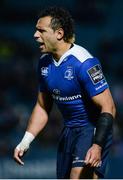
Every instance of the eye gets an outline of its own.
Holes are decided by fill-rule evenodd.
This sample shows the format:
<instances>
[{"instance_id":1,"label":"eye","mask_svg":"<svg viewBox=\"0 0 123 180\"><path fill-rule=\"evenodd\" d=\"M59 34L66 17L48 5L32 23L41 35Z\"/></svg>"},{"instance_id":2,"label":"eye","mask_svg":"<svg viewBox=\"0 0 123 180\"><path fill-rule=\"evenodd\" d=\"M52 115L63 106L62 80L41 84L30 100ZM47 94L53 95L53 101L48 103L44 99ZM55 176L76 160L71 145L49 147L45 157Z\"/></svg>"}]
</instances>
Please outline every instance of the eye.
<instances>
[{"instance_id":1,"label":"eye","mask_svg":"<svg viewBox=\"0 0 123 180\"><path fill-rule=\"evenodd\" d=\"M47 32L45 30L41 29L37 29L40 33Z\"/></svg>"}]
</instances>

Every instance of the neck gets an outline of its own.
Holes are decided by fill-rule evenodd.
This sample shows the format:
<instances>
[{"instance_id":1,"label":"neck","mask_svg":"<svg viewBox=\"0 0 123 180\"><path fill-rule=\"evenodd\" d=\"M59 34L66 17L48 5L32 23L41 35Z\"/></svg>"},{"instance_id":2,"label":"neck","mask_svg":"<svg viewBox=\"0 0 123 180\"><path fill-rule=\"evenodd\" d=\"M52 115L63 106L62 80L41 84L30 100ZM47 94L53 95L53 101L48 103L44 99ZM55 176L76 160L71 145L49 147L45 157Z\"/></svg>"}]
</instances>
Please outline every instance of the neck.
<instances>
[{"instance_id":1,"label":"neck","mask_svg":"<svg viewBox=\"0 0 123 180\"><path fill-rule=\"evenodd\" d=\"M58 45L58 47L55 53L53 53L53 58L58 62L62 55L70 49L71 45L71 43L67 43L65 42L63 43Z\"/></svg>"}]
</instances>

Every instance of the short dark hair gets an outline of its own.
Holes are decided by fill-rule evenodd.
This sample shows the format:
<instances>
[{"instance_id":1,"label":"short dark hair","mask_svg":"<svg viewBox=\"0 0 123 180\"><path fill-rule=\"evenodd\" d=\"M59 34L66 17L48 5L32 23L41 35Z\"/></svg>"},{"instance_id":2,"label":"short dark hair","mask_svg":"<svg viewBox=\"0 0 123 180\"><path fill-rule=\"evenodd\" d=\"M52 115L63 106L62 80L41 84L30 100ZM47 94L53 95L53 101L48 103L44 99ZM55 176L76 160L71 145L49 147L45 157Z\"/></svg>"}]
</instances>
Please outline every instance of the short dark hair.
<instances>
[{"instance_id":1,"label":"short dark hair","mask_svg":"<svg viewBox=\"0 0 123 180\"><path fill-rule=\"evenodd\" d=\"M62 28L64 31L64 38L63 36L64 41L69 42L73 40L74 42L74 35L73 20L70 14L67 10L63 9L64 8L53 6L55 7L49 7L45 9L42 11L41 12L39 16L39 18L46 17L46 16L50 16L52 18L51 21L51 27L54 31L58 29L58 28Z\"/></svg>"}]
</instances>

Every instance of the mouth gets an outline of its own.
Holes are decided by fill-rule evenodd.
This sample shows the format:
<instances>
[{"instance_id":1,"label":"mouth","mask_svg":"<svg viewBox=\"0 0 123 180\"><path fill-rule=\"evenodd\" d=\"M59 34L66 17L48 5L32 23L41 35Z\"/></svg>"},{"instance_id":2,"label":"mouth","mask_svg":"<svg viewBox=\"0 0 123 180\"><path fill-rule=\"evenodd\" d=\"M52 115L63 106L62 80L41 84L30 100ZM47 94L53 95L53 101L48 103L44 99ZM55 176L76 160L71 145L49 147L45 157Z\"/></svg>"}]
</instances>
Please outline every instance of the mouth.
<instances>
[{"instance_id":1,"label":"mouth","mask_svg":"<svg viewBox=\"0 0 123 180\"><path fill-rule=\"evenodd\" d=\"M44 46L45 45L43 41L42 43L41 41L37 39L36 41L39 43L40 47Z\"/></svg>"},{"instance_id":2,"label":"mouth","mask_svg":"<svg viewBox=\"0 0 123 180\"><path fill-rule=\"evenodd\" d=\"M40 46L43 46L45 44L43 42L39 42Z\"/></svg>"},{"instance_id":3,"label":"mouth","mask_svg":"<svg viewBox=\"0 0 123 180\"><path fill-rule=\"evenodd\" d=\"M45 45L43 42L39 42L39 48L42 49L46 46Z\"/></svg>"},{"instance_id":4,"label":"mouth","mask_svg":"<svg viewBox=\"0 0 123 180\"><path fill-rule=\"evenodd\" d=\"M41 49L46 45L42 42L40 42L40 47L38 48L42 48Z\"/></svg>"}]
</instances>

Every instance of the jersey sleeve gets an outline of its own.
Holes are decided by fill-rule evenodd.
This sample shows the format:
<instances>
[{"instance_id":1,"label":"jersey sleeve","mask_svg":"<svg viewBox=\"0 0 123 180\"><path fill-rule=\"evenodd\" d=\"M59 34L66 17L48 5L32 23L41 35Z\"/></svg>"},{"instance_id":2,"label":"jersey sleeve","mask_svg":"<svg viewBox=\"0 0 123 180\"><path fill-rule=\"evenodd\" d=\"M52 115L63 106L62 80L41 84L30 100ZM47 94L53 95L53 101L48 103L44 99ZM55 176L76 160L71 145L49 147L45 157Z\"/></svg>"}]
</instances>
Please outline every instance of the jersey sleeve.
<instances>
[{"instance_id":1,"label":"jersey sleeve","mask_svg":"<svg viewBox=\"0 0 123 180\"><path fill-rule=\"evenodd\" d=\"M102 71L102 68L100 63L98 59L96 58L92 58L88 59L82 63L80 69L79 68L79 73L78 75L80 83L84 88L86 92L87 92L90 97L92 97L102 92L106 89L109 88L109 87Z\"/></svg>"},{"instance_id":2,"label":"jersey sleeve","mask_svg":"<svg viewBox=\"0 0 123 180\"><path fill-rule=\"evenodd\" d=\"M47 87L45 82L44 77L42 73L44 72L44 74L47 70L48 69L43 69L44 67L43 66L43 62L42 64L41 60L40 58L37 69L38 83L38 88L40 92L44 92L47 91Z\"/></svg>"}]
</instances>

